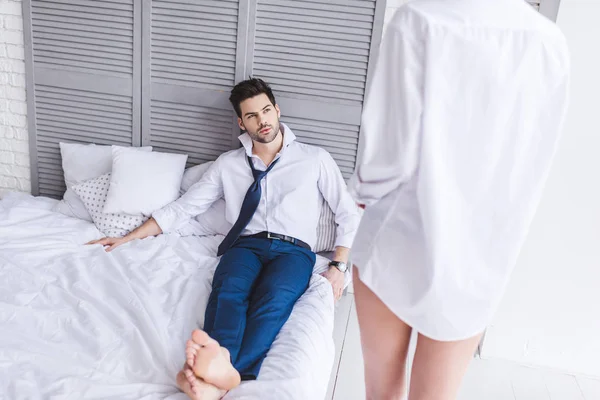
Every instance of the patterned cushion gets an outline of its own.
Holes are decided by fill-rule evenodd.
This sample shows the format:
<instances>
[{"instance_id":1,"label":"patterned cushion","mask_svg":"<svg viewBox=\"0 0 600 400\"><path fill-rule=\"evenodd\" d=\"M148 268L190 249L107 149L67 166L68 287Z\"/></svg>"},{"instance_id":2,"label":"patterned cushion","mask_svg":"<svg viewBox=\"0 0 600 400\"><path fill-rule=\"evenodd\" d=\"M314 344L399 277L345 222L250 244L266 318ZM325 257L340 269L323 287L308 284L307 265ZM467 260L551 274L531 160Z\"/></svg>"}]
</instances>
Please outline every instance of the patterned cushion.
<instances>
[{"instance_id":1,"label":"patterned cushion","mask_svg":"<svg viewBox=\"0 0 600 400\"><path fill-rule=\"evenodd\" d=\"M149 218L142 215L116 214L103 213L109 188L110 178L110 172L93 179L88 180L72 187L83 202L87 210L90 214L94 223L99 230L108 237L122 237L124 236L139 226Z\"/></svg>"},{"instance_id":2,"label":"patterned cushion","mask_svg":"<svg viewBox=\"0 0 600 400\"><path fill-rule=\"evenodd\" d=\"M332 210L324 198L321 198L321 209L320 216L317 227L317 241L313 250L316 253L328 251L333 251L335 248L335 244L337 224L335 222L335 216Z\"/></svg>"}]
</instances>

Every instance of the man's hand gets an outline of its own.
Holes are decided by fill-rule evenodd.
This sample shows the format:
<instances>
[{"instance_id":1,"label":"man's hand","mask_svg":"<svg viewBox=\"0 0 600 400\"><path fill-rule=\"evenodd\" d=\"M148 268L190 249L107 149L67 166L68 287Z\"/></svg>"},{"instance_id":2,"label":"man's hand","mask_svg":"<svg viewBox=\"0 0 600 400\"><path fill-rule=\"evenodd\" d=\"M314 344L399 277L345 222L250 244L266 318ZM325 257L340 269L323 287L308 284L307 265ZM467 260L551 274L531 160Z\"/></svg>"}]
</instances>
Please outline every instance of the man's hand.
<instances>
[{"instance_id":1,"label":"man's hand","mask_svg":"<svg viewBox=\"0 0 600 400\"><path fill-rule=\"evenodd\" d=\"M162 230L154 218L150 218L144 223L124 237L120 238L105 238L93 241L87 243L88 245L95 244L101 244L104 246L108 246L105 250L108 252L112 251L115 248L123 244L136 239L143 239L149 236L155 236L161 234Z\"/></svg>"},{"instance_id":2,"label":"man's hand","mask_svg":"<svg viewBox=\"0 0 600 400\"><path fill-rule=\"evenodd\" d=\"M321 274L332 284L334 297L336 301L340 299L343 293L344 287L344 274L335 267L331 266L328 271Z\"/></svg>"},{"instance_id":3,"label":"man's hand","mask_svg":"<svg viewBox=\"0 0 600 400\"><path fill-rule=\"evenodd\" d=\"M109 246L105 248L106 253L111 251L115 248L131 240L126 237L120 238L110 238L106 237L106 238L101 239L88 242L86 245L100 244L104 246Z\"/></svg>"}]
</instances>

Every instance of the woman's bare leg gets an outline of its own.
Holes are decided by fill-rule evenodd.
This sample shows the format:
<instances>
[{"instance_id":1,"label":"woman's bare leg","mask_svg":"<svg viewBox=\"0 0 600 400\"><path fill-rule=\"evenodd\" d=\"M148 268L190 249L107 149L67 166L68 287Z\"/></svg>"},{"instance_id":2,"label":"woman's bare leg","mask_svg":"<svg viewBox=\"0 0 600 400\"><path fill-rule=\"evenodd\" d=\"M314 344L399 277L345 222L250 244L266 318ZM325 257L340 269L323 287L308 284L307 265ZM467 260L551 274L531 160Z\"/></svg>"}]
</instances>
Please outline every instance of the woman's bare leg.
<instances>
[{"instance_id":1,"label":"woman's bare leg","mask_svg":"<svg viewBox=\"0 0 600 400\"><path fill-rule=\"evenodd\" d=\"M353 267L354 282L354 293L359 324L363 356L365 367L365 376L367 400L401 400L405 398L406 390L406 361L412 329L389 310L385 304L365 285L360 281L357 268Z\"/></svg>"},{"instance_id":2,"label":"woman's bare leg","mask_svg":"<svg viewBox=\"0 0 600 400\"><path fill-rule=\"evenodd\" d=\"M416 351L411 373L409 400L452 400L456 399L462 380L473 357L481 338L481 334L465 340L449 342L436 341L419 334Z\"/></svg>"}]
</instances>

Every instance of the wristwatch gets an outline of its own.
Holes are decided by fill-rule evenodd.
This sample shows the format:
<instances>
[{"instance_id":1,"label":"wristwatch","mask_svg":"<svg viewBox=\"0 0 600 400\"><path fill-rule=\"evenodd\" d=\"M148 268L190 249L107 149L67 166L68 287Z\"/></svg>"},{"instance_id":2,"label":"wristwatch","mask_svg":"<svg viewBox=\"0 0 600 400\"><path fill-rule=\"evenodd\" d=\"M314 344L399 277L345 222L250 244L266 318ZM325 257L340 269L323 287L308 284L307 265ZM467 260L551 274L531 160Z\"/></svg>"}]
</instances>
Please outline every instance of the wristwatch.
<instances>
[{"instance_id":1,"label":"wristwatch","mask_svg":"<svg viewBox=\"0 0 600 400\"><path fill-rule=\"evenodd\" d=\"M346 263L339 261L331 261L330 263L329 261L329 266L332 266L336 268L341 272L344 273L347 271L348 267Z\"/></svg>"}]
</instances>

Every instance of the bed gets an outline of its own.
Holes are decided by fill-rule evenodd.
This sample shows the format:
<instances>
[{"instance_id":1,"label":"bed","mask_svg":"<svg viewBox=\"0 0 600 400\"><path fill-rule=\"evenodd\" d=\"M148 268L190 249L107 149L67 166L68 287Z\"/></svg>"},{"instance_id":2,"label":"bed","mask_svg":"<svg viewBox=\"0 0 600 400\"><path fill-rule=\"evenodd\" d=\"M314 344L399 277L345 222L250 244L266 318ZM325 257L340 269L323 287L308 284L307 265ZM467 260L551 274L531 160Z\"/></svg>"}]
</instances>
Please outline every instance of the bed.
<instances>
[{"instance_id":1,"label":"bed","mask_svg":"<svg viewBox=\"0 0 600 400\"><path fill-rule=\"evenodd\" d=\"M217 264L216 249L223 236L196 236L162 235L131 242L107 254L99 245L83 246L88 241L103 236L91 222L65 216L52 210L58 200L19 193L9 193L0 202L0 399L187 399L177 388L174 379L184 362L184 345L193 329L201 325L210 290L212 275ZM223 399L324 399L334 358L333 327L334 303L329 281L317 274L326 268L328 260L319 255L309 288L299 300L268 354L257 380L246 382L226 395Z\"/></svg>"}]
</instances>

